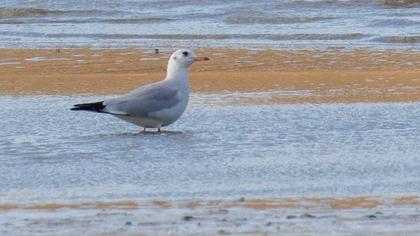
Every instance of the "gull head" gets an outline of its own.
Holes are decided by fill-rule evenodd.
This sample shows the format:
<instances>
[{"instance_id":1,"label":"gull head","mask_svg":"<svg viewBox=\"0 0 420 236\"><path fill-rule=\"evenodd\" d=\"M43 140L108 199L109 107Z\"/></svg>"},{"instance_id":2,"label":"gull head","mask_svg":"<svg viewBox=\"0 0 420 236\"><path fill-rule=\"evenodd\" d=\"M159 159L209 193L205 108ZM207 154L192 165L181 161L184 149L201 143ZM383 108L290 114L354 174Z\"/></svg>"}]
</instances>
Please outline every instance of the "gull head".
<instances>
[{"instance_id":1,"label":"gull head","mask_svg":"<svg viewBox=\"0 0 420 236\"><path fill-rule=\"evenodd\" d=\"M169 64L175 65L181 67L187 68L197 61L207 61L210 59L207 57L200 57L196 56L194 52L192 50L186 49L181 49L176 51L171 55L171 56L169 60Z\"/></svg>"}]
</instances>

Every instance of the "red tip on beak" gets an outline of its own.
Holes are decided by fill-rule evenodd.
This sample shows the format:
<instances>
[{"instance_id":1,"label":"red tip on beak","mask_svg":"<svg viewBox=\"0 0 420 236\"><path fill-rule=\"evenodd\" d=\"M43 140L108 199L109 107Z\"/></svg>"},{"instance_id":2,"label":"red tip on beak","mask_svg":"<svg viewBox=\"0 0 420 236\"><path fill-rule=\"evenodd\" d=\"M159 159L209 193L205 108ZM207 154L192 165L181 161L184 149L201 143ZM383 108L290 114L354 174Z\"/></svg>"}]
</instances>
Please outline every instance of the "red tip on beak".
<instances>
[{"instance_id":1,"label":"red tip on beak","mask_svg":"<svg viewBox=\"0 0 420 236\"><path fill-rule=\"evenodd\" d=\"M211 60L207 57L197 57L196 56L195 61L208 61Z\"/></svg>"}]
</instances>

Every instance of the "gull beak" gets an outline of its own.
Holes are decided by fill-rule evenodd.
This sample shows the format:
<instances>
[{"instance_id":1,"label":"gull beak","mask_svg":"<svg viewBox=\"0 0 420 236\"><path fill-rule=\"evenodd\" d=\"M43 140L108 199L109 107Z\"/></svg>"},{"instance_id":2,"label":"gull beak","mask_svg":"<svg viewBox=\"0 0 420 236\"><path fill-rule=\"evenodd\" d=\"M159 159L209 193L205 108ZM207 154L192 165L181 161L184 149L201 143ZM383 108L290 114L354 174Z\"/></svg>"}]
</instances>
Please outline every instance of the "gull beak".
<instances>
[{"instance_id":1,"label":"gull beak","mask_svg":"<svg viewBox=\"0 0 420 236\"><path fill-rule=\"evenodd\" d=\"M207 57L197 57L196 56L195 61L208 61L211 60Z\"/></svg>"}]
</instances>

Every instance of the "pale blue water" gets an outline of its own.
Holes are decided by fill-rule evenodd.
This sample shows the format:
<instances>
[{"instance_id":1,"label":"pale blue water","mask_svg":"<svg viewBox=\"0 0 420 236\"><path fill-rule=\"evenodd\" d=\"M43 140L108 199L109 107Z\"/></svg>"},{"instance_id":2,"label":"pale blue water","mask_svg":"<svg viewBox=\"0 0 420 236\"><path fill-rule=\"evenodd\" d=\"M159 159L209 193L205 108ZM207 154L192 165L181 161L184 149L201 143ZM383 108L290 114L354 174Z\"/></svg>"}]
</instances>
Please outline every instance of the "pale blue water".
<instances>
[{"instance_id":1,"label":"pale blue water","mask_svg":"<svg viewBox=\"0 0 420 236\"><path fill-rule=\"evenodd\" d=\"M0 109L2 113L0 121L0 203L48 202L57 201L169 198L181 199L202 198L293 196L312 196L395 195L420 194L420 103L384 104L262 105L237 106L207 105L205 96L194 95L189 108L180 120L161 134L138 134L139 128L107 115L84 112L75 112L68 109L73 103L95 101L96 97L39 96L33 97L0 97Z\"/></svg>"},{"instance_id":2,"label":"pale blue water","mask_svg":"<svg viewBox=\"0 0 420 236\"><path fill-rule=\"evenodd\" d=\"M134 47L145 48L216 47L298 49L320 49L331 47L389 49L419 49L420 41L420 5L418 1L406 0L371 0L367 1L351 0L299 0L275 1L271 0L257 1L232 1L208 0L204 1L128 0L115 1L107 0L60 1L46 0L1 0L0 5L0 48L41 48L86 47L111 48Z\"/></svg>"}]
</instances>

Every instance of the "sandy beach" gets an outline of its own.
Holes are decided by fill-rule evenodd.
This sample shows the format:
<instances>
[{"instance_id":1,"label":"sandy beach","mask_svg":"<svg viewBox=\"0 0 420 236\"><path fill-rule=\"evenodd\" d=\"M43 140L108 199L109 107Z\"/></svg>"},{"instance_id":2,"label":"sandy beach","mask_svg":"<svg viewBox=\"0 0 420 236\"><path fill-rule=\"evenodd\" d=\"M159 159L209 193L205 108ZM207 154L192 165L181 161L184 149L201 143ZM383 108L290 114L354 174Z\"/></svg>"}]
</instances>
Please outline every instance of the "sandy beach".
<instances>
[{"instance_id":1,"label":"sandy beach","mask_svg":"<svg viewBox=\"0 0 420 236\"><path fill-rule=\"evenodd\" d=\"M349 51L337 49L322 51L293 51L263 50L259 51L216 48L197 51L197 54L211 57L210 63L198 63L193 66L190 74L193 93L200 93L273 92L269 99L243 99L243 103L343 103L366 102L411 102L420 100L420 53L412 51L396 51L388 50L380 51L358 50ZM124 49L68 49L46 50L0 49L0 95L105 95L125 93L141 85L162 79L166 72L166 65L170 52L166 51L155 54L154 50ZM276 95L275 91L294 92L300 96Z\"/></svg>"},{"instance_id":2,"label":"sandy beach","mask_svg":"<svg viewBox=\"0 0 420 236\"><path fill-rule=\"evenodd\" d=\"M280 232L284 235L330 235L332 231L337 235L367 234L372 235L417 235L419 232L417 227L419 214L414 210L420 204L418 198L414 196L401 196L399 197L376 197L326 198L318 197L296 198L291 197L256 199L241 198L237 199L210 200L198 199L170 201L157 199L145 201L128 200L109 202L83 202L63 204L58 204L0 205L0 218L4 224L9 225L1 232L27 234L32 231L41 234L48 234L60 232L61 236L77 233L97 235L194 235L223 235L275 235ZM106 225L109 221L113 221L113 226ZM21 214L12 214L19 210ZM401 212L395 215L395 210Z\"/></svg>"}]
</instances>

